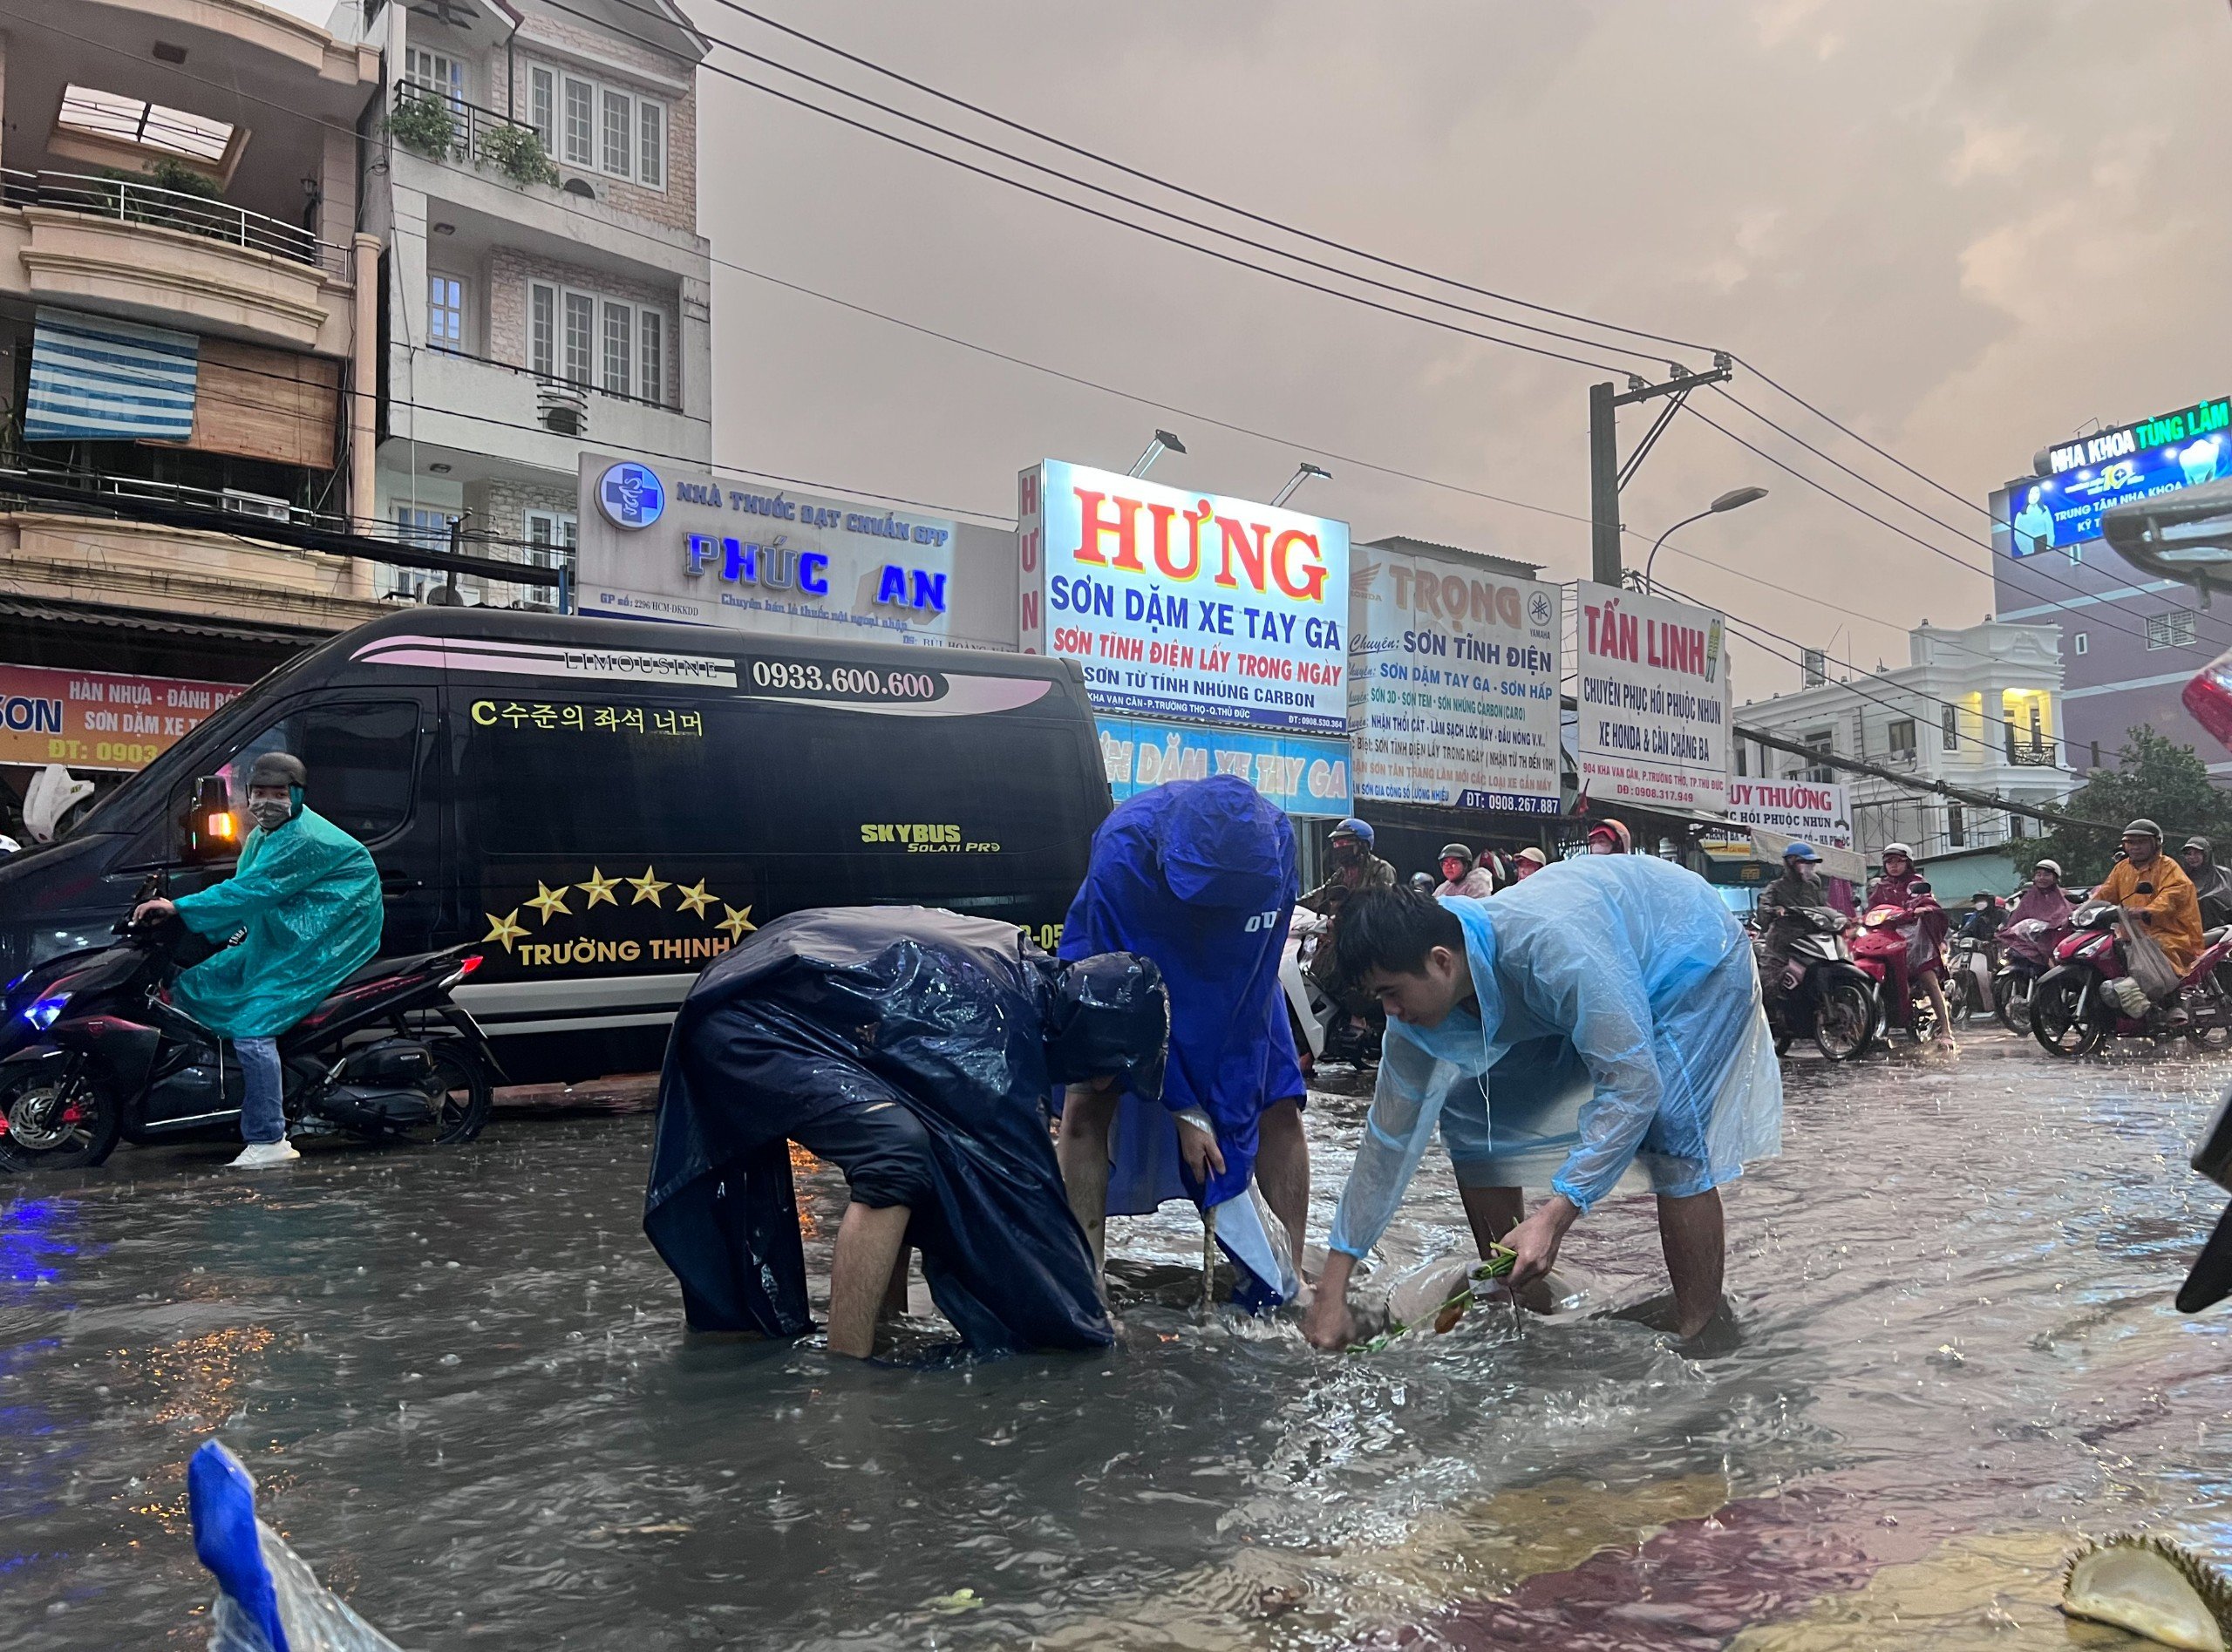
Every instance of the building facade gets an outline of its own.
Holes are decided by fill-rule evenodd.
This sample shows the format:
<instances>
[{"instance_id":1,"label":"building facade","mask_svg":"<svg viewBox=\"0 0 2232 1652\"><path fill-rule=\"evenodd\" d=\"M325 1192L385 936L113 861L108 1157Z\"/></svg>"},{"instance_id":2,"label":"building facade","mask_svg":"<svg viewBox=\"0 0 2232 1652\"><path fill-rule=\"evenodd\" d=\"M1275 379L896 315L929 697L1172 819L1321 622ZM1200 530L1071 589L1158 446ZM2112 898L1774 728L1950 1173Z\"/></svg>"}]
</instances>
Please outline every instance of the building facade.
<instances>
[{"instance_id":1,"label":"building facade","mask_svg":"<svg viewBox=\"0 0 2232 1652\"><path fill-rule=\"evenodd\" d=\"M1924 625L1909 633L1909 663L1887 672L1821 683L1739 708L1736 724L1835 756L1863 759L1926 784L1937 780L2035 806L2060 802L2079 782L2067 759L2073 750L2058 725L2063 676L2055 629L1991 621L1960 630ZM2007 812L1952 801L1875 776L1838 769L1739 738L1732 747L1738 777L1841 782L1848 788L1855 849L1874 864L1887 842L1906 841L1923 860L1997 846L2037 835L2036 823Z\"/></svg>"},{"instance_id":2,"label":"building facade","mask_svg":"<svg viewBox=\"0 0 2232 1652\"><path fill-rule=\"evenodd\" d=\"M386 116L366 173L365 226L386 245L382 435L374 483L379 521L402 539L560 567L576 540L577 457L586 445L681 466L711 459L710 247L697 233L696 71L706 48L676 8L609 0L548 7L530 0L464 0L435 7L372 3L364 27L387 63ZM480 590L467 583L467 600L548 602L529 587ZM393 569L382 581L397 595L423 595L428 574Z\"/></svg>"}]
</instances>

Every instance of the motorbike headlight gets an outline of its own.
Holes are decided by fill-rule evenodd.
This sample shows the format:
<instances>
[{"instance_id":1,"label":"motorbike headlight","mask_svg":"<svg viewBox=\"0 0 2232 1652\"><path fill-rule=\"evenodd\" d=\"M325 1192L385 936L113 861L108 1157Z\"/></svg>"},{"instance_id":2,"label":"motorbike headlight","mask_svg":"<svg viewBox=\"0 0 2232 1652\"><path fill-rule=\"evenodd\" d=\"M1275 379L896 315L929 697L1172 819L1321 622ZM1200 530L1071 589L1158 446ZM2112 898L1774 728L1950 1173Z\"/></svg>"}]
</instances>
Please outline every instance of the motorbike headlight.
<instances>
[{"instance_id":1,"label":"motorbike headlight","mask_svg":"<svg viewBox=\"0 0 2232 1652\"><path fill-rule=\"evenodd\" d=\"M23 1019L37 1030L43 1031L51 1027L71 1001L71 994L65 991L40 997L21 1012Z\"/></svg>"},{"instance_id":2,"label":"motorbike headlight","mask_svg":"<svg viewBox=\"0 0 2232 1652\"><path fill-rule=\"evenodd\" d=\"M3 988L0 988L0 996L11 996L30 976L31 970L27 969L7 982Z\"/></svg>"}]
</instances>

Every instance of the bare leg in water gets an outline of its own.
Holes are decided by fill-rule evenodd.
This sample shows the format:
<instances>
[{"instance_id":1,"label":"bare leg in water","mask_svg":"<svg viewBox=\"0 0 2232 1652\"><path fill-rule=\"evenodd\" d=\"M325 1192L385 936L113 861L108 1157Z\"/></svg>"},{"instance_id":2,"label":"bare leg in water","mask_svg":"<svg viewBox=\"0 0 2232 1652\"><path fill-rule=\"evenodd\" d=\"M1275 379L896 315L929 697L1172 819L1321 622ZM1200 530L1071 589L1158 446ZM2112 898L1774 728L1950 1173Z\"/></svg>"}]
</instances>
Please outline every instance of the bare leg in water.
<instances>
[{"instance_id":1,"label":"bare leg in water","mask_svg":"<svg viewBox=\"0 0 2232 1652\"><path fill-rule=\"evenodd\" d=\"M1712 1319L1721 1306L1725 1269L1725 1217L1721 1198L1717 1189L1686 1197L1657 1197L1663 1251L1673 1290L1677 1335L1684 1340L1696 1336Z\"/></svg>"},{"instance_id":2,"label":"bare leg in water","mask_svg":"<svg viewBox=\"0 0 2232 1652\"><path fill-rule=\"evenodd\" d=\"M1272 1213L1286 1228L1292 1245L1294 1264L1299 1275L1309 1209L1309 1151L1299 1101L1290 1098L1275 1103L1259 1117L1256 1179Z\"/></svg>"},{"instance_id":3,"label":"bare leg in water","mask_svg":"<svg viewBox=\"0 0 2232 1652\"><path fill-rule=\"evenodd\" d=\"M848 1205L840 1227L834 1251L827 1344L832 1354L864 1359L873 1352L878 1313L897 1288L903 1307L907 1248L905 1237L911 1213L906 1206L873 1207L855 1202Z\"/></svg>"},{"instance_id":4,"label":"bare leg in water","mask_svg":"<svg viewBox=\"0 0 2232 1652\"><path fill-rule=\"evenodd\" d=\"M1110 1134L1120 1093L1113 1080L1072 1084L1066 1090L1057 1147L1058 1162L1072 1211L1091 1245L1096 1284L1105 1304L1107 1296L1105 1281L1106 1217L1110 1163Z\"/></svg>"}]
</instances>

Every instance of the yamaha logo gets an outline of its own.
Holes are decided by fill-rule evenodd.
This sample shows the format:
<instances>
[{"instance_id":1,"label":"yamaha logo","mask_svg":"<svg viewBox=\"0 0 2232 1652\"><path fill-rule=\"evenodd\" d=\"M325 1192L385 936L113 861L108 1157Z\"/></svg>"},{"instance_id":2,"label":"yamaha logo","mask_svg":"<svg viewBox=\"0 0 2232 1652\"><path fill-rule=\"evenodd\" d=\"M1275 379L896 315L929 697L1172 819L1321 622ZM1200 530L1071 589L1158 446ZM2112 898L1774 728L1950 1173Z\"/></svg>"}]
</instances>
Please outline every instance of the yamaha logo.
<instances>
[{"instance_id":1,"label":"yamaha logo","mask_svg":"<svg viewBox=\"0 0 2232 1652\"><path fill-rule=\"evenodd\" d=\"M653 526L663 515L666 502L665 488L655 472L636 462L619 462L609 466L600 479L595 493L601 513L615 526L628 531Z\"/></svg>"}]
</instances>

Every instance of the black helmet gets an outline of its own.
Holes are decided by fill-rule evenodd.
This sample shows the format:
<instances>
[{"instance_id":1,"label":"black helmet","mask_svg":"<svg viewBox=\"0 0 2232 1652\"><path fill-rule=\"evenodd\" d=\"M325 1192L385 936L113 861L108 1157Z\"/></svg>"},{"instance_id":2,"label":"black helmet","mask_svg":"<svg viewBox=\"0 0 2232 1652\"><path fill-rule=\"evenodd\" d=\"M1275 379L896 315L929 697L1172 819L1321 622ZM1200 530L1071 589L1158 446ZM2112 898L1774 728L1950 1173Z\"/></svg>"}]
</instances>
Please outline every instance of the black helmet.
<instances>
[{"instance_id":1,"label":"black helmet","mask_svg":"<svg viewBox=\"0 0 2232 1652\"><path fill-rule=\"evenodd\" d=\"M1473 853L1466 845L1460 842L1452 842L1443 845L1438 858L1445 860L1454 857L1469 864L1473 861Z\"/></svg>"},{"instance_id":2,"label":"black helmet","mask_svg":"<svg viewBox=\"0 0 2232 1652\"><path fill-rule=\"evenodd\" d=\"M2159 825L2151 819L2140 818L2132 820L2123 830L2120 836L2128 837L2136 835L2152 837L2159 843L2162 839L2163 833Z\"/></svg>"},{"instance_id":3,"label":"black helmet","mask_svg":"<svg viewBox=\"0 0 2232 1652\"><path fill-rule=\"evenodd\" d=\"M307 784L307 770L298 758L285 751L275 751L261 754L254 761L249 772L248 784L250 787L265 786L304 787Z\"/></svg>"}]
</instances>

